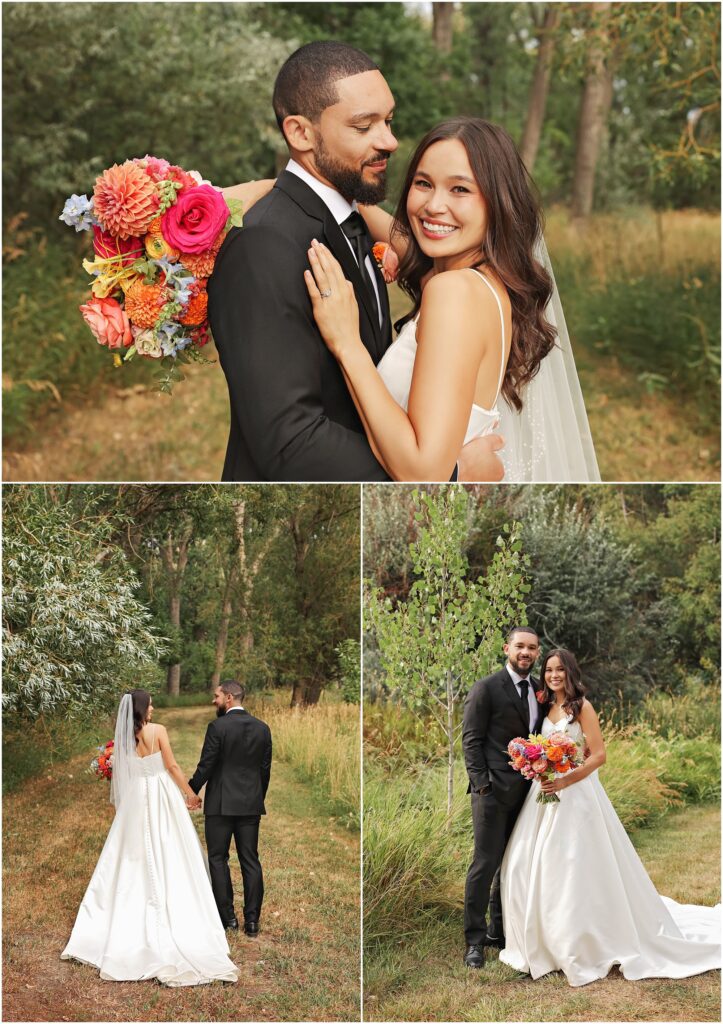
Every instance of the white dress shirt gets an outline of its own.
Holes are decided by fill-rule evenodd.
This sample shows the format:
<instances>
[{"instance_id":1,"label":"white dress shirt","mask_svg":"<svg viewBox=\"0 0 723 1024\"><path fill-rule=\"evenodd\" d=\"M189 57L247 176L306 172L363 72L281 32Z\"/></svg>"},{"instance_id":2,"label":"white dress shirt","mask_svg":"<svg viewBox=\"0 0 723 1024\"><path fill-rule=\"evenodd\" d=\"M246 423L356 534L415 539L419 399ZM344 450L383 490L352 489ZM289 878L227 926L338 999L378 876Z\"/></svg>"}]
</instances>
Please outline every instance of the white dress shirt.
<instances>
[{"instance_id":1,"label":"white dress shirt","mask_svg":"<svg viewBox=\"0 0 723 1024\"><path fill-rule=\"evenodd\" d=\"M531 733L537 721L539 707L535 693L534 686L532 682L531 676L524 677L518 674L507 661L506 668L514 684L520 699L522 699L522 693L520 685L521 681L526 680L528 683L528 692L527 696L529 712L529 727Z\"/></svg>"},{"instance_id":2,"label":"white dress shirt","mask_svg":"<svg viewBox=\"0 0 723 1024\"><path fill-rule=\"evenodd\" d=\"M356 202L350 203L336 190L320 181L294 160L290 159L285 169L303 180L319 197L330 211L339 226L354 212L359 212ZM382 309L375 272L370 258L367 254L365 261L365 266L374 289L380 328L383 322ZM351 241L344 235L356 262L357 256Z\"/></svg>"}]
</instances>

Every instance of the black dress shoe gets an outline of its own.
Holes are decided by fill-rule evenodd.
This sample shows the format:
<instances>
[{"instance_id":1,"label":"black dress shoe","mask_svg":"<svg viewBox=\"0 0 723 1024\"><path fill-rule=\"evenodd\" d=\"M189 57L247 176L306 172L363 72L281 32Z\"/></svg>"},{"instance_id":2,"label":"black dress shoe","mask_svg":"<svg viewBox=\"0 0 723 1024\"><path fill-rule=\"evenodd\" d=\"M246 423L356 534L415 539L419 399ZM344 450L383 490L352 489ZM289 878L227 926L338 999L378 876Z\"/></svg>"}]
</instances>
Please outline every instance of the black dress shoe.
<instances>
[{"instance_id":1,"label":"black dress shoe","mask_svg":"<svg viewBox=\"0 0 723 1024\"><path fill-rule=\"evenodd\" d=\"M464 965L471 968L482 968L484 965L484 950L482 944L473 944L468 946L464 958Z\"/></svg>"},{"instance_id":2,"label":"black dress shoe","mask_svg":"<svg viewBox=\"0 0 723 1024\"><path fill-rule=\"evenodd\" d=\"M259 931L259 925L257 921L246 921L244 924L244 931L247 936L252 937L258 937Z\"/></svg>"},{"instance_id":3,"label":"black dress shoe","mask_svg":"<svg viewBox=\"0 0 723 1024\"><path fill-rule=\"evenodd\" d=\"M234 915L229 921L224 924L224 928L227 930L239 930L239 924L238 920Z\"/></svg>"},{"instance_id":4,"label":"black dress shoe","mask_svg":"<svg viewBox=\"0 0 723 1024\"><path fill-rule=\"evenodd\" d=\"M484 941L484 946L494 947L502 949L505 947L505 936L498 936L488 933Z\"/></svg>"}]
</instances>

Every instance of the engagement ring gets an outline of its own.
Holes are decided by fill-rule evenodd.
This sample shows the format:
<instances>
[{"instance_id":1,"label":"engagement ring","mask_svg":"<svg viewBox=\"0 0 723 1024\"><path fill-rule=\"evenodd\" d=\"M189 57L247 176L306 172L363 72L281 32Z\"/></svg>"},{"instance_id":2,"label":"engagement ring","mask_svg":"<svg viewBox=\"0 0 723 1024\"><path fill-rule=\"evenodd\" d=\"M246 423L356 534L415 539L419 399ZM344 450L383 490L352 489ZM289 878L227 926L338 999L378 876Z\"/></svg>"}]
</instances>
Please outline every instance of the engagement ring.
<instances>
[{"instance_id":1,"label":"engagement ring","mask_svg":"<svg viewBox=\"0 0 723 1024\"><path fill-rule=\"evenodd\" d=\"M320 293L321 297L323 298L327 298L331 296L332 295L332 291L333 290L329 289L328 290L321 292Z\"/></svg>"}]
</instances>

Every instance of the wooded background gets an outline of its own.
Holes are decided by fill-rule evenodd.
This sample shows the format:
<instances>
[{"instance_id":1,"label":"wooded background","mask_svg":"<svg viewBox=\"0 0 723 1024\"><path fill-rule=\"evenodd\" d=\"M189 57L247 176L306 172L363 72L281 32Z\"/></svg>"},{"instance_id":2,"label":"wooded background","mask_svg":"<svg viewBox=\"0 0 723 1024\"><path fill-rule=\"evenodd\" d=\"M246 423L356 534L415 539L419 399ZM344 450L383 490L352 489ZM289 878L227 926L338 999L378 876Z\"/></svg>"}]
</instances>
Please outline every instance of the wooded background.
<instances>
[{"instance_id":1,"label":"wooded background","mask_svg":"<svg viewBox=\"0 0 723 1024\"><path fill-rule=\"evenodd\" d=\"M337 690L337 699L359 701L359 488L355 486L100 486L11 486L4 490L3 626L4 656L3 708L6 724L52 718L84 717L113 708L124 687L143 686L159 699L209 694L222 678L239 678L252 693L288 691L293 705L316 704L324 688Z\"/></svg>"},{"instance_id":2,"label":"wooded background","mask_svg":"<svg viewBox=\"0 0 723 1024\"><path fill-rule=\"evenodd\" d=\"M449 595L454 591L450 578L459 574L470 583L490 570L506 526L513 529L518 545L517 563L504 570L515 573L524 590L504 599L511 604L512 620L496 623L497 647L489 653L495 667L503 663L502 642L508 626L523 620L539 632L543 649L566 647L576 653L591 700L597 708L629 717L651 692L683 693L691 678L701 679L717 697L720 654L720 488L714 485L578 486L474 486L464 487L470 497L461 523L455 531L452 515L441 515L436 523L438 559L451 548L465 559L463 569L456 565L446 584ZM419 539L422 529L414 514L412 487L364 487L364 576L394 604L410 600L415 580L422 578L435 593L434 569L420 575L409 545ZM379 660L374 636L370 634L365 666L365 691L369 700L394 696ZM472 635L466 641L473 648L483 639ZM424 488L424 493L439 494L438 488Z\"/></svg>"},{"instance_id":3,"label":"wooded background","mask_svg":"<svg viewBox=\"0 0 723 1024\"><path fill-rule=\"evenodd\" d=\"M367 51L380 66L398 102L394 128L401 144L390 164L390 202L395 199L409 153L423 133L444 117L465 112L501 123L517 142L548 209L547 238L580 370L604 479L716 479L719 475L720 301L720 7L713 3L251 3L236 4L12 3L4 5L4 422L7 479L50 479L35 432L52 433L64 479L218 479L227 412L223 384L218 368L196 372L185 396L164 405L146 434L123 433L123 445L93 445L90 407L101 408L101 422L115 421L132 403L131 388L152 383L153 367L147 362L114 373L108 354L99 351L76 309L88 286L80 265L88 243L57 220L67 194L91 192L96 174L113 163L148 152L168 158L222 185L275 174L285 155L270 103L273 80L284 58L302 43L319 38L342 39ZM202 396L200 416L183 404L191 390ZM157 409L146 405L135 414L148 422ZM199 429L183 432L189 410Z\"/></svg>"}]
</instances>

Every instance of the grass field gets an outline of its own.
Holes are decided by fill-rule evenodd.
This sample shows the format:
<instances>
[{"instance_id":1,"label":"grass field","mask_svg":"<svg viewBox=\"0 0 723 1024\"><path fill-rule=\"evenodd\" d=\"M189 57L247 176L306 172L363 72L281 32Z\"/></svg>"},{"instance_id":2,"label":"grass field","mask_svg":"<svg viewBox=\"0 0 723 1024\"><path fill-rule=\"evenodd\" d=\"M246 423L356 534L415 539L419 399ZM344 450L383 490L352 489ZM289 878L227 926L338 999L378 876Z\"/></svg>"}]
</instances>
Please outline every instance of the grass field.
<instances>
[{"instance_id":1,"label":"grass field","mask_svg":"<svg viewBox=\"0 0 723 1024\"><path fill-rule=\"evenodd\" d=\"M571 334L603 480L715 480L720 474L719 376L720 322L719 216L688 210L657 215L646 209L594 216L584 237L576 233L562 210L550 212L546 233ZM9 265L4 292L4 479L9 480L218 480L223 462L229 419L226 385L219 365L192 366L170 399L151 390L151 367L141 366L113 371L107 353L99 351L76 310L85 284L76 267L79 258L50 248L53 275L43 270L42 259L23 256ZM62 285L43 299L43 289L63 263ZM405 299L392 290L394 314L399 316Z\"/></svg>"},{"instance_id":2,"label":"grass field","mask_svg":"<svg viewBox=\"0 0 723 1024\"><path fill-rule=\"evenodd\" d=\"M392 942L365 945L365 1020L376 1021L719 1021L721 1008L720 971L680 980L652 979L628 983L615 967L607 978L578 989L570 988L563 974L555 973L535 981L498 962L497 951L489 949L487 963L483 971L471 971L463 966L462 904ZM633 832L633 841L657 889L678 901L711 905L720 900L720 813L717 805L706 805L673 811L654 827ZM466 865L459 863L460 878L464 876Z\"/></svg>"},{"instance_id":3,"label":"grass field","mask_svg":"<svg viewBox=\"0 0 723 1024\"><path fill-rule=\"evenodd\" d=\"M10 1021L258 1021L353 1020L359 1017L359 833L349 829L347 817L336 814L323 788L308 783L289 746L275 758L260 842L266 887L261 936L251 941L242 934L230 937L231 957L240 970L239 984L167 989L154 982L110 983L101 981L93 968L59 959L112 818L107 784L85 773L93 751L87 749L23 784L3 799L3 1019ZM196 764L211 711L206 708L159 709L155 718L167 726L178 762L189 776ZM238 908L242 904L241 875L232 853L231 866ZM193 817L202 837L202 816Z\"/></svg>"}]
</instances>

